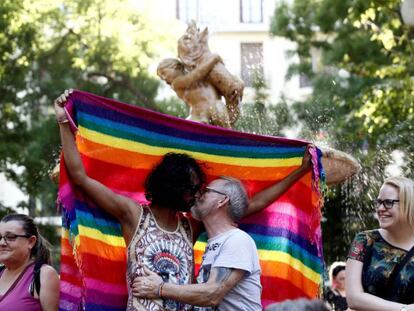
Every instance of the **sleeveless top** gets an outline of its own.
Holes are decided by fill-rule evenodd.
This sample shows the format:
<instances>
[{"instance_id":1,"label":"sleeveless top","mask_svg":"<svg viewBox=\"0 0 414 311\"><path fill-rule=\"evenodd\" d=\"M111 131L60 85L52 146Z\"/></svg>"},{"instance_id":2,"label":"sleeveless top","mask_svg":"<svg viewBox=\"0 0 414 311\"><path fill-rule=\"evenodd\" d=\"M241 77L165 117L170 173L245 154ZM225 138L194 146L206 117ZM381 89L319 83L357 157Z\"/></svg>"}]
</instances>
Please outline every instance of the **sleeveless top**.
<instances>
[{"instance_id":1,"label":"sleeveless top","mask_svg":"<svg viewBox=\"0 0 414 311\"><path fill-rule=\"evenodd\" d=\"M143 265L160 275L165 282L181 285L184 284L191 284L193 277L193 248L191 226L188 220L180 213L177 229L173 232L165 231L158 226L154 217L149 207L143 206L142 210L142 214L135 233L127 249L127 270L128 300L127 311L135 311L184 310L190 310L191 306L176 301L165 299L142 299L133 296L131 292L131 285L136 276L143 276Z\"/></svg>"},{"instance_id":2,"label":"sleeveless top","mask_svg":"<svg viewBox=\"0 0 414 311\"><path fill-rule=\"evenodd\" d=\"M26 267L20 275L4 295L0 295L0 310L27 311L42 311L40 300L35 298L31 295L29 290L31 282L32 282L34 273L34 262ZM4 271L4 270L0 274L0 278Z\"/></svg>"}]
</instances>

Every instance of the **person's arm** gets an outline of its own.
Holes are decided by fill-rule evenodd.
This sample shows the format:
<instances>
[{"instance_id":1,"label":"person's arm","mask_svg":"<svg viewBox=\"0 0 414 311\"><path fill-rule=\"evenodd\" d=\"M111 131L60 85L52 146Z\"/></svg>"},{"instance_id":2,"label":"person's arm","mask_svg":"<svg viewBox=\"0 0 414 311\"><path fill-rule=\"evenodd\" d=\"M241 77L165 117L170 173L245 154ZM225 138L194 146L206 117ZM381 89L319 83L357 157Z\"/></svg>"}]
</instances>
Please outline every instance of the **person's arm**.
<instances>
[{"instance_id":1,"label":"person's arm","mask_svg":"<svg viewBox=\"0 0 414 311\"><path fill-rule=\"evenodd\" d=\"M196 67L190 72L186 74L182 75L178 77L173 80L172 85L173 89L181 89L190 87L194 83L206 77L208 74L217 63L222 61L220 56L216 54L212 54L207 60Z\"/></svg>"},{"instance_id":2,"label":"person's arm","mask_svg":"<svg viewBox=\"0 0 414 311\"><path fill-rule=\"evenodd\" d=\"M145 268L146 276L136 278L132 286L132 291L133 295L142 298L152 299L161 297L178 301L191 305L202 306L215 306L219 304L230 290L243 278L246 272L244 270L221 267L213 267L211 270L208 281L202 284L180 285L167 283L163 283L161 277ZM160 290L161 283L163 288Z\"/></svg>"},{"instance_id":3,"label":"person's arm","mask_svg":"<svg viewBox=\"0 0 414 311\"><path fill-rule=\"evenodd\" d=\"M346 292L348 305L352 310L359 311L399 311L404 306L406 306L407 310L414 310L414 306L412 305L407 306L403 304L389 301L365 292L364 292L361 281L362 276L363 262L356 260L352 259L348 259L346 265Z\"/></svg>"},{"instance_id":4,"label":"person's arm","mask_svg":"<svg viewBox=\"0 0 414 311\"><path fill-rule=\"evenodd\" d=\"M311 156L307 148L302 161L301 166L297 169L293 171L283 179L275 184L265 189L253 196L249 203L247 211L245 216L247 216L260 211L266 207L277 199L286 191L298 180L310 171L311 165Z\"/></svg>"},{"instance_id":5,"label":"person's arm","mask_svg":"<svg viewBox=\"0 0 414 311\"><path fill-rule=\"evenodd\" d=\"M59 306L59 278L57 273L52 267L47 265L42 265L40 272L40 284L41 284L39 296L40 303L43 311L57 311Z\"/></svg>"},{"instance_id":6,"label":"person's arm","mask_svg":"<svg viewBox=\"0 0 414 311\"><path fill-rule=\"evenodd\" d=\"M57 120L59 124L61 141L65 164L69 175L72 182L79 187L89 195L99 207L103 209L115 217L121 224L124 238L128 244L134 233L138 220L139 214L141 211L138 204L132 200L124 196L118 195L101 183L87 176L78 150L76 144L74 135L71 130L68 122L66 122L67 118L65 111L63 107L71 91L65 91L55 102L55 108Z\"/></svg>"}]
</instances>

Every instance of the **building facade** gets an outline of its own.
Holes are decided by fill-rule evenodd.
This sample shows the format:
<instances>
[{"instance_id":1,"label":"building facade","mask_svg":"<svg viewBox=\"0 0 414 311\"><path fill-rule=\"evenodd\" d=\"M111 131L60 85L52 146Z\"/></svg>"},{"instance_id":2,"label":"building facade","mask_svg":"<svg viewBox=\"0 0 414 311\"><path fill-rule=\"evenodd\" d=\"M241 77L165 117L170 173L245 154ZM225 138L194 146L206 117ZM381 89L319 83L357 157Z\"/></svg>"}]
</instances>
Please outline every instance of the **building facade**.
<instances>
[{"instance_id":1,"label":"building facade","mask_svg":"<svg viewBox=\"0 0 414 311\"><path fill-rule=\"evenodd\" d=\"M271 19L274 13L276 4L276 0L162 0L163 12L175 17L183 26L183 30L188 22L194 19L201 30L208 26L209 32L209 45L212 52L220 55L230 72L240 77L246 83L244 102L250 102L254 94L252 87L254 78L258 76L263 77L268 89L270 103L277 103L282 96L288 101L299 100L311 93L310 85L305 77L296 76L287 81L286 76L289 65L293 62L298 62L297 57L288 56L288 51L294 47L293 43L281 37L272 37L269 32Z\"/></svg>"}]
</instances>

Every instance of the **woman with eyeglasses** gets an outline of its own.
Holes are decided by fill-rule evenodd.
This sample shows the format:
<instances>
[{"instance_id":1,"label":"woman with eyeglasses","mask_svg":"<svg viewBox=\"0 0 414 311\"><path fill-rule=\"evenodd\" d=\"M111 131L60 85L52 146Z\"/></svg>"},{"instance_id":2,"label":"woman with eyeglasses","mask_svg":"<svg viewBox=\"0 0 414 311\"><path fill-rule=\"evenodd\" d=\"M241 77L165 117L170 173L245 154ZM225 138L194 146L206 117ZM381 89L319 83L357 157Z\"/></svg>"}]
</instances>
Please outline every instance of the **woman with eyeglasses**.
<instances>
[{"instance_id":1,"label":"woman with eyeglasses","mask_svg":"<svg viewBox=\"0 0 414 311\"><path fill-rule=\"evenodd\" d=\"M352 244L348 257L346 268L346 287L348 306L354 310L361 311L367 310L384 311L401 311L414 310L414 181L404 177L392 177L385 180L380 190L378 197L373 202L378 218L380 229L365 231L357 234Z\"/></svg>"},{"instance_id":2,"label":"woman with eyeglasses","mask_svg":"<svg viewBox=\"0 0 414 311\"><path fill-rule=\"evenodd\" d=\"M3 266L0 267L0 310L17 311L53 311L58 310L59 296L59 278L57 273L54 268L50 266L50 253L45 241L38 232L38 230L31 217L21 214L7 214L0 222L0 262Z\"/></svg>"}]
</instances>

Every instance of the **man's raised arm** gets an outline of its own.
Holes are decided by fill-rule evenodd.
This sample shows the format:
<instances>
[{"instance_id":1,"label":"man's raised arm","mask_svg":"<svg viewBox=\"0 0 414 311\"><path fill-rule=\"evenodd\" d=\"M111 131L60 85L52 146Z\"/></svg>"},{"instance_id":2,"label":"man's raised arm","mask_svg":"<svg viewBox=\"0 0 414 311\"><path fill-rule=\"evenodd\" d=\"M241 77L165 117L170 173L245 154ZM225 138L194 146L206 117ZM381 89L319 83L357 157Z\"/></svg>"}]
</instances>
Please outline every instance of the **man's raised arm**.
<instances>
[{"instance_id":1,"label":"man's raised arm","mask_svg":"<svg viewBox=\"0 0 414 311\"><path fill-rule=\"evenodd\" d=\"M301 166L297 169L293 171L283 179L271 186L265 189L258 193L250 200L247 211L245 216L247 216L260 211L267 206L277 199L293 185L297 181L307 173L311 170L311 156L309 152L309 145L303 157Z\"/></svg>"}]
</instances>

